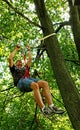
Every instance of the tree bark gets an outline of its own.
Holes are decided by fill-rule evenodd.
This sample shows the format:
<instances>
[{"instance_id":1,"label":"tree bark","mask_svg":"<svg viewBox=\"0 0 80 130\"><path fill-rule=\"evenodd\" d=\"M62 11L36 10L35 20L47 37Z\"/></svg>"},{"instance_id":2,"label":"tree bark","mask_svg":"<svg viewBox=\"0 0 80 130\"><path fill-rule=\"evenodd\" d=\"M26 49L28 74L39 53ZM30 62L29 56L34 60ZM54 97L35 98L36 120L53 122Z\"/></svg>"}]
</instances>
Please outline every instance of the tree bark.
<instances>
[{"instance_id":1,"label":"tree bark","mask_svg":"<svg viewBox=\"0 0 80 130\"><path fill-rule=\"evenodd\" d=\"M44 41L46 49L50 58L51 63L53 71L55 75L56 80L62 96L65 107L68 113L70 119L75 130L79 130L80 128L80 96L78 91L76 87L74 82L71 77L66 66L66 64L63 57L62 52L60 48L59 43L57 39L56 35L50 37L45 40ZM50 34L55 32L54 31L53 26L46 9L45 6L44 0L34 0L35 5L38 17L41 23L43 34L45 36Z\"/></svg>"},{"instance_id":2,"label":"tree bark","mask_svg":"<svg viewBox=\"0 0 80 130\"><path fill-rule=\"evenodd\" d=\"M71 4L71 0L68 0L69 5L70 9L70 16L71 26L74 37L75 44L77 49L79 60L80 62L80 6L74 6ZM80 1L79 0L79 2L80 2Z\"/></svg>"},{"instance_id":3,"label":"tree bark","mask_svg":"<svg viewBox=\"0 0 80 130\"><path fill-rule=\"evenodd\" d=\"M70 14L71 26L74 37L74 39L76 46L78 54L79 59L80 61L80 23L78 11L78 7L76 6L72 7L70 7Z\"/></svg>"}]
</instances>

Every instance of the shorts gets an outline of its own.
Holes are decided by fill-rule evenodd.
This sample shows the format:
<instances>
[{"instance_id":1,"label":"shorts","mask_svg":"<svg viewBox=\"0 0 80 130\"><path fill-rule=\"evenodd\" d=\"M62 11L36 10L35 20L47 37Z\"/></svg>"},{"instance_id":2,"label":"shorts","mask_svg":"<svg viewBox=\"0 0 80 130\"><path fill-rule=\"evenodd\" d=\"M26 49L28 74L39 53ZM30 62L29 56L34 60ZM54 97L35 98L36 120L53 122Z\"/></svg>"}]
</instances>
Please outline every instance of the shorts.
<instances>
[{"instance_id":1,"label":"shorts","mask_svg":"<svg viewBox=\"0 0 80 130\"><path fill-rule=\"evenodd\" d=\"M28 78L21 78L18 83L17 86L17 88L19 88L21 92L31 92L32 90L30 87L31 83L34 82L38 82L38 79L34 78L30 78L32 77Z\"/></svg>"}]
</instances>

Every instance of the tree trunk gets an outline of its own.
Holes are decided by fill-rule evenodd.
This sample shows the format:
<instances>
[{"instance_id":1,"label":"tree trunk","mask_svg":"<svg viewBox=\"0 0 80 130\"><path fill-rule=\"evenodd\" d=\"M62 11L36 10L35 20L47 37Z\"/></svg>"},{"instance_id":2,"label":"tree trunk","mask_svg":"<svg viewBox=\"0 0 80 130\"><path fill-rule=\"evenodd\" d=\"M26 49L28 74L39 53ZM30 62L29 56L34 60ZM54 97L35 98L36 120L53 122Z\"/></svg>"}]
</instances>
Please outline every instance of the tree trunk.
<instances>
[{"instance_id":1,"label":"tree trunk","mask_svg":"<svg viewBox=\"0 0 80 130\"><path fill-rule=\"evenodd\" d=\"M80 96L78 90L77 90L75 85L69 73L64 60L62 54L62 52L59 45L56 35L52 36L48 38L44 41L46 49L50 58L51 63L55 76L56 80L62 96L65 107L68 113L70 119L75 130L79 130L80 128ZM44 0L34 0L35 5L37 13L38 16L41 23L43 34L45 36L50 34L55 32L54 31L51 20L50 20L49 16L45 7Z\"/></svg>"},{"instance_id":2,"label":"tree trunk","mask_svg":"<svg viewBox=\"0 0 80 130\"><path fill-rule=\"evenodd\" d=\"M79 59L80 61L80 23L78 11L78 7L76 6L72 7L70 7L70 17L72 30L74 36L74 40L76 45L77 50Z\"/></svg>"},{"instance_id":3,"label":"tree trunk","mask_svg":"<svg viewBox=\"0 0 80 130\"><path fill-rule=\"evenodd\" d=\"M80 6L78 6L78 9L79 19L80 21Z\"/></svg>"},{"instance_id":4,"label":"tree trunk","mask_svg":"<svg viewBox=\"0 0 80 130\"><path fill-rule=\"evenodd\" d=\"M71 4L71 0L68 0L70 8L70 18L72 31L74 36L74 40L76 45L77 50L79 59L80 61L80 6L72 6Z\"/></svg>"}]
</instances>

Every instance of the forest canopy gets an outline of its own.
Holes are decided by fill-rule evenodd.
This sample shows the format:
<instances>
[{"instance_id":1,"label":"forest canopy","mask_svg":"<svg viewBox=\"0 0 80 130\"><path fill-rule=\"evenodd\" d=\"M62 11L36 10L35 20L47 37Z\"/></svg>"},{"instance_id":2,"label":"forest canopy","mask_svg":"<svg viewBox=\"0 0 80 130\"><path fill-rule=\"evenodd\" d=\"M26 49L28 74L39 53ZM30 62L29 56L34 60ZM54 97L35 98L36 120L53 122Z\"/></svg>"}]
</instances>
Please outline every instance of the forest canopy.
<instances>
[{"instance_id":1,"label":"forest canopy","mask_svg":"<svg viewBox=\"0 0 80 130\"><path fill-rule=\"evenodd\" d=\"M69 81L65 77L59 74L64 74L64 68L59 66L65 62L65 65L75 85L79 95L80 96L80 6L73 6L71 0L64 1L56 0L43 0L45 2L43 3L42 0L18 0L19 1L13 0L1 0L0 5L0 129L3 130L15 130L13 129L20 130L50 130L48 129L55 130L74 130L72 129L79 130L74 126L80 128L80 126L73 124L73 120L71 120L70 114L72 110L70 104L68 109L68 105L67 98L65 95L67 91L68 85L65 81ZM10 54L18 43L21 47L22 51L25 51L28 44L30 44L33 55L33 63L31 67L31 75L33 75L35 69L37 72L37 78L44 79L49 83L53 100L54 103L65 110L65 113L62 115L54 115L53 118L47 118L43 116L39 108L35 102L33 96L33 92L24 94L19 91L13 83L13 79L10 72L9 67L8 58ZM55 33L57 35L53 36L41 41L40 39L51 34L51 33ZM17 59L22 59L22 55L20 51L16 56L14 60L16 62ZM40 9L44 4L48 15L44 12ZM58 48L57 40L59 43L59 47L61 51L61 55ZM65 93L63 95L63 88L65 89ZM49 15L51 22L48 20L48 16ZM71 96L72 95L77 95L72 92ZM73 108L73 116L75 111ZM77 114L75 114L75 118L77 118ZM72 91L73 90L69 90L68 93ZM38 5L42 2L41 6ZM80 111L77 110L79 113L80 115ZM73 107L75 105L72 103ZM37 6L39 6L37 10ZM45 20L46 18L47 16L47 20ZM61 62L59 61L61 58ZM59 69L55 68L59 67ZM80 119L79 116L78 120ZM27 57L27 51L26 54ZM79 104L80 107L80 102ZM70 108L70 112L69 111Z\"/></svg>"}]
</instances>

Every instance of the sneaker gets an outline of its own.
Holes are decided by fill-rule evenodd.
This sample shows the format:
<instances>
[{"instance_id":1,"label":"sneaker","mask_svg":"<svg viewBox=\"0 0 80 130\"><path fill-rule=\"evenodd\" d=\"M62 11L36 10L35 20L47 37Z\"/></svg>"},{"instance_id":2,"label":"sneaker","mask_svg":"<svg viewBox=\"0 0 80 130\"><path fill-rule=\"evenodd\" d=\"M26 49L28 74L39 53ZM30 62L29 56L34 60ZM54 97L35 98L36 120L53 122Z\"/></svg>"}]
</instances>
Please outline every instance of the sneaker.
<instances>
[{"instance_id":1,"label":"sneaker","mask_svg":"<svg viewBox=\"0 0 80 130\"><path fill-rule=\"evenodd\" d=\"M56 114L63 114L64 112L64 110L60 109L55 106L51 107L48 107Z\"/></svg>"},{"instance_id":2,"label":"sneaker","mask_svg":"<svg viewBox=\"0 0 80 130\"><path fill-rule=\"evenodd\" d=\"M50 116L54 114L55 114L54 111L53 112L50 108L46 108L46 106L42 111L42 113L46 116Z\"/></svg>"}]
</instances>

